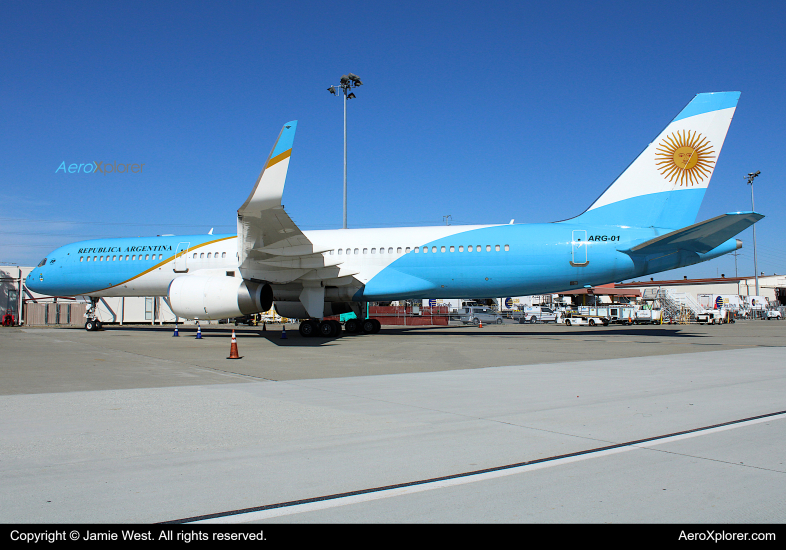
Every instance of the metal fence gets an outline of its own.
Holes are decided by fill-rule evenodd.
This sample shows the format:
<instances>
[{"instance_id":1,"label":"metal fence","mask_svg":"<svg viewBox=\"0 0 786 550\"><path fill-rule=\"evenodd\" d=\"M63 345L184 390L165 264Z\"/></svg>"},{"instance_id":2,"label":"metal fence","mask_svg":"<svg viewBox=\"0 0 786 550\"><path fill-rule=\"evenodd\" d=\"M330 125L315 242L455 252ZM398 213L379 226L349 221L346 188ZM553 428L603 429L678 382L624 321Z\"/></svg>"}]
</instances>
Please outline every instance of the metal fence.
<instances>
[{"instance_id":1,"label":"metal fence","mask_svg":"<svg viewBox=\"0 0 786 550\"><path fill-rule=\"evenodd\" d=\"M85 315L87 308L87 304L77 303L36 303L26 302L24 306L24 314L25 324L29 326L44 325L82 326L85 322Z\"/></svg>"}]
</instances>

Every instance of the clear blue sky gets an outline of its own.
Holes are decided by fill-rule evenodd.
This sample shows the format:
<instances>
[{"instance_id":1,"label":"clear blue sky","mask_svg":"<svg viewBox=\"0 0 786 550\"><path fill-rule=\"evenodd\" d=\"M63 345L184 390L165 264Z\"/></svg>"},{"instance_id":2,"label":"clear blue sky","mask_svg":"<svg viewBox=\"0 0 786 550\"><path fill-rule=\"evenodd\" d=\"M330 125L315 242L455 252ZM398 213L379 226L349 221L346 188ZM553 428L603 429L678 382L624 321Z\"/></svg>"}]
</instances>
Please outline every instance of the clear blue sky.
<instances>
[{"instance_id":1,"label":"clear blue sky","mask_svg":"<svg viewBox=\"0 0 786 550\"><path fill-rule=\"evenodd\" d=\"M283 203L302 229L340 228L342 219L342 103L325 90L347 72L357 73L365 82L349 105L349 227L440 224L450 214L454 223L549 222L580 214L698 92L739 90L743 93L698 220L730 211L750 210L750 192L743 175L760 169L755 185L757 210L768 216L757 226L760 271L786 273L786 253L782 245L786 216L784 189L786 138L786 3L780 2L388 2L4 2L0 12L0 182L4 208L0 215L0 262L33 265L51 249L69 242L98 237L235 231L235 212L248 195L283 123L296 118L299 122ZM142 174L56 174L59 165L94 161L146 164ZM734 275L734 258L727 257L659 277ZM750 229L738 258L740 276L754 273Z\"/></svg>"}]
</instances>

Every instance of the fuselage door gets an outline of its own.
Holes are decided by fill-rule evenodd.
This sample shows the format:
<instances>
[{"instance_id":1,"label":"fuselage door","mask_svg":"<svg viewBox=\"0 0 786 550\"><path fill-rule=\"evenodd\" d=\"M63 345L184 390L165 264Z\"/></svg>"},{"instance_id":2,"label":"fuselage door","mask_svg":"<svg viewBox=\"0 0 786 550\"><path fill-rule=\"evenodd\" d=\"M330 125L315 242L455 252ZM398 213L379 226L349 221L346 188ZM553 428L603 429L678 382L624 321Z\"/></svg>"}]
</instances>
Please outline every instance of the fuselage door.
<instances>
[{"instance_id":1,"label":"fuselage door","mask_svg":"<svg viewBox=\"0 0 786 550\"><path fill-rule=\"evenodd\" d=\"M572 230L571 257L570 265L576 267L582 267L588 265L588 253L587 230Z\"/></svg>"},{"instance_id":2,"label":"fuselage door","mask_svg":"<svg viewBox=\"0 0 786 550\"><path fill-rule=\"evenodd\" d=\"M188 272L187 260L187 256L190 245L190 242L182 242L179 243L175 257L174 266L174 272L179 273L183 273Z\"/></svg>"}]
</instances>

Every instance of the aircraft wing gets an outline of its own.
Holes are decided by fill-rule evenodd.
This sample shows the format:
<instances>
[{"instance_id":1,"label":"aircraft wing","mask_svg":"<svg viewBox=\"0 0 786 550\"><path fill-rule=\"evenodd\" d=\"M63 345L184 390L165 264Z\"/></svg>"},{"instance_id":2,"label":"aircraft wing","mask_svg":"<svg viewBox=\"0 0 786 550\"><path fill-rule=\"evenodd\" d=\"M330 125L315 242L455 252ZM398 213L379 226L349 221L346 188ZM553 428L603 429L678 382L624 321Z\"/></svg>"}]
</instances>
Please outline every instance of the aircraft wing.
<instances>
[{"instance_id":1,"label":"aircraft wing","mask_svg":"<svg viewBox=\"0 0 786 550\"><path fill-rule=\"evenodd\" d=\"M763 218L763 215L753 212L738 212L725 214L669 233L655 238L640 244L624 252L629 254L644 255L673 251L678 249L705 254Z\"/></svg>"},{"instance_id":2,"label":"aircraft wing","mask_svg":"<svg viewBox=\"0 0 786 550\"><path fill-rule=\"evenodd\" d=\"M304 285L320 281L337 277L339 262L328 265L322 253L328 250L317 250L284 210L281 200L293 144L297 121L291 121L284 125L253 190L243 205L238 209L237 220L239 269L244 279L284 284L301 279Z\"/></svg>"}]
</instances>

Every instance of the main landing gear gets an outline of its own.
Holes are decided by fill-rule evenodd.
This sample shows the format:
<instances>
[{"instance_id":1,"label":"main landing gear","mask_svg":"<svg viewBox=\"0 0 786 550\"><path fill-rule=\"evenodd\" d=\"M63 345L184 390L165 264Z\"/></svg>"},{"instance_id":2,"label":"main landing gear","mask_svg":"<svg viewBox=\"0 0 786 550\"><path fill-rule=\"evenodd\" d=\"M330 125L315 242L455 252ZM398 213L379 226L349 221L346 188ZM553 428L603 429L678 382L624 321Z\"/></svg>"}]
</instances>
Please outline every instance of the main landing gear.
<instances>
[{"instance_id":1,"label":"main landing gear","mask_svg":"<svg viewBox=\"0 0 786 550\"><path fill-rule=\"evenodd\" d=\"M302 322L299 327L299 332L302 336L307 337L318 335L326 337L336 337L341 335L342 331L341 323L335 320L324 320L320 322L315 319L309 319ZM378 333L381 329L381 323L376 319L367 319L365 320L351 319L344 324L343 331L347 333L358 333L362 332L372 334Z\"/></svg>"},{"instance_id":2,"label":"main landing gear","mask_svg":"<svg viewBox=\"0 0 786 550\"><path fill-rule=\"evenodd\" d=\"M85 324L85 329L89 331L97 331L102 329L102 324L98 319L96 315L96 311L98 302L98 298L90 298L91 303L90 307L87 309L86 314L87 320Z\"/></svg>"}]
</instances>

